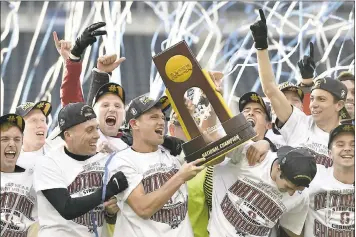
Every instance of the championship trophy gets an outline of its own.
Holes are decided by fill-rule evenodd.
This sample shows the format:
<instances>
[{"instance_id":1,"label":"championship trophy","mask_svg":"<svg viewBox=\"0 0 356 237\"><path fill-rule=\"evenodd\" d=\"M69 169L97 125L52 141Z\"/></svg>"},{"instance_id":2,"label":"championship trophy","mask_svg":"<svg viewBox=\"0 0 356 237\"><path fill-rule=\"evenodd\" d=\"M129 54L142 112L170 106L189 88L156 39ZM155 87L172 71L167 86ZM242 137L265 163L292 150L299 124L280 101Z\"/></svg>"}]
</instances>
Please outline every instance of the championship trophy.
<instances>
[{"instance_id":1,"label":"championship trophy","mask_svg":"<svg viewBox=\"0 0 356 237\"><path fill-rule=\"evenodd\" d=\"M177 115L180 124L186 136L189 141L182 145L186 161L190 162L200 158L205 158L205 163L209 163L231 151L256 136L254 129L241 113L233 117L222 96L216 89L216 87L206 70L202 70L197 60L184 40L154 56L153 60L162 79L166 87L166 94L170 100L173 109ZM224 130L226 135L213 142L206 138L208 131L201 132L185 104L184 93L194 87L197 87L201 89L209 101L221 123L220 125ZM217 129L206 129L210 131Z\"/></svg>"}]
</instances>

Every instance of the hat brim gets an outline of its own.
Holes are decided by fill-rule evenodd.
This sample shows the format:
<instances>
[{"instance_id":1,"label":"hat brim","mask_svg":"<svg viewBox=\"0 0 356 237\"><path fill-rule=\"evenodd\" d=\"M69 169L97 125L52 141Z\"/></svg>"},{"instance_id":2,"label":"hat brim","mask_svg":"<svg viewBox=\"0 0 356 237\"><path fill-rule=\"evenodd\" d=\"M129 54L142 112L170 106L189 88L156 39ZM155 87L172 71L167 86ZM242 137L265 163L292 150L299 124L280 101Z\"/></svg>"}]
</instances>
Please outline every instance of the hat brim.
<instances>
[{"instance_id":1,"label":"hat brim","mask_svg":"<svg viewBox=\"0 0 356 237\"><path fill-rule=\"evenodd\" d=\"M304 93L299 87L295 86L288 86L279 90L283 91L281 92L287 91L296 92L301 101L303 101L304 97Z\"/></svg>"},{"instance_id":2,"label":"hat brim","mask_svg":"<svg viewBox=\"0 0 356 237\"><path fill-rule=\"evenodd\" d=\"M122 86L116 83L109 82L101 86L96 93L93 101L92 106L94 106L99 99L99 98L108 93L113 94L119 97L125 105L125 92Z\"/></svg>"},{"instance_id":3,"label":"hat brim","mask_svg":"<svg viewBox=\"0 0 356 237\"><path fill-rule=\"evenodd\" d=\"M270 121L271 121L271 117L270 113L267 108L267 105L261 96L254 92L249 92L247 93L246 93L240 98L239 103L239 109L240 113L242 112L245 107L248 103L256 103L260 104L263 108L269 120ZM251 98L253 97L254 99ZM255 94L256 96L254 96ZM257 98L255 97L257 96Z\"/></svg>"},{"instance_id":4,"label":"hat brim","mask_svg":"<svg viewBox=\"0 0 356 237\"><path fill-rule=\"evenodd\" d=\"M46 101L40 101L36 103L35 104L26 114L26 115L31 111L35 110L33 109L38 109L42 111L42 112L46 117L51 113L52 109L51 103L50 103Z\"/></svg>"},{"instance_id":5,"label":"hat brim","mask_svg":"<svg viewBox=\"0 0 356 237\"><path fill-rule=\"evenodd\" d=\"M352 124L341 124L331 131L329 137L328 148L330 149L331 144L335 137L341 133L350 133L354 135L355 133L355 126Z\"/></svg>"}]
</instances>

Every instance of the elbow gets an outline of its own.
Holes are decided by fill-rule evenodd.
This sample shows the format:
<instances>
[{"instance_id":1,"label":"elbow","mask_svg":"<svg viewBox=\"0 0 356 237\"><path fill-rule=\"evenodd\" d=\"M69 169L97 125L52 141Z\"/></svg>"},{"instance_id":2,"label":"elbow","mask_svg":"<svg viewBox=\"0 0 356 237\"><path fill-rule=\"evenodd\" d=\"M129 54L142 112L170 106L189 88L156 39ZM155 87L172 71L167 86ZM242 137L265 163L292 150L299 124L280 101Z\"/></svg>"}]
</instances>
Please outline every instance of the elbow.
<instances>
[{"instance_id":1,"label":"elbow","mask_svg":"<svg viewBox=\"0 0 356 237\"><path fill-rule=\"evenodd\" d=\"M135 210L135 213L141 218L145 220L147 220L151 218L151 216L155 213L151 213L153 212L148 208L139 208Z\"/></svg>"},{"instance_id":2,"label":"elbow","mask_svg":"<svg viewBox=\"0 0 356 237\"><path fill-rule=\"evenodd\" d=\"M72 219L76 218L76 217L68 213L66 213L60 212L60 214L64 219L68 220L72 220Z\"/></svg>"}]
</instances>

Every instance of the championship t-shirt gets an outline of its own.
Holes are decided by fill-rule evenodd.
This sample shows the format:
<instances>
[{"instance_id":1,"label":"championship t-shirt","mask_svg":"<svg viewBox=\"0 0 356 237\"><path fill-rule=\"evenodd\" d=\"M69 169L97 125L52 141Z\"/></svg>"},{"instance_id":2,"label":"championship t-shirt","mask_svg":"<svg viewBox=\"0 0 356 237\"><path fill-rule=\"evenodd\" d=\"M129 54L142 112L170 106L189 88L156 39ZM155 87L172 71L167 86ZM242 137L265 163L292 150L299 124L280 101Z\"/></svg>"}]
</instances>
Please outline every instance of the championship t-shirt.
<instances>
[{"instance_id":1,"label":"championship t-shirt","mask_svg":"<svg viewBox=\"0 0 356 237\"><path fill-rule=\"evenodd\" d=\"M147 220L143 219L136 214L127 203L127 199L131 193L139 184L143 185L146 194L150 193L158 189L166 183L173 175L177 173L181 166L180 161L161 146L157 151L149 153L140 153L135 151L130 148L118 153L112 160L109 166L111 175L121 170L127 178L129 186L125 191L117 195L118 205L122 214L118 216L115 227L114 237L149 237L153 236L158 237L193 237L193 234L187 211L188 199L187 188L186 184L182 185L167 202L164 206Z\"/></svg>"},{"instance_id":2,"label":"championship t-shirt","mask_svg":"<svg viewBox=\"0 0 356 237\"><path fill-rule=\"evenodd\" d=\"M323 236L330 237L328 236L337 237L337 236L344 237L355 237L355 195L354 186L351 184L346 184L342 183L336 179L333 174L333 168L325 168L324 166L318 165L316 175L308 189L310 201L308 215L305 224L304 236L309 237L319 237Z\"/></svg>"},{"instance_id":3,"label":"championship t-shirt","mask_svg":"<svg viewBox=\"0 0 356 237\"><path fill-rule=\"evenodd\" d=\"M28 229L37 219L36 194L33 188L33 170L27 170L24 172L7 173L1 172L1 237L28 237Z\"/></svg>"},{"instance_id":4,"label":"championship t-shirt","mask_svg":"<svg viewBox=\"0 0 356 237\"><path fill-rule=\"evenodd\" d=\"M34 176L34 183L37 194L38 206L38 215L40 226L39 237L91 237L95 236L95 228L99 236L104 236L102 232L104 220L104 209L102 205L99 206L81 216L71 220L64 219L41 192L43 190L59 188L66 188L72 198L79 197L91 194L97 189L103 186L103 176L108 155L107 154L99 153L92 157L84 161L78 161L68 156L65 152L63 145L57 149L53 150L45 156L41 157L41 161L36 164ZM96 225L93 225L94 221L96 221Z\"/></svg>"},{"instance_id":5,"label":"championship t-shirt","mask_svg":"<svg viewBox=\"0 0 356 237\"><path fill-rule=\"evenodd\" d=\"M276 158L276 153L268 152L266 157L261 163L250 167L245 156L242 160L226 158L225 162L215 166L213 176L213 189L212 212L210 217L208 229L211 237L249 237L262 236L267 237L278 221L280 225L296 234L300 234L303 228L304 222L306 217L309 198L306 192L296 192L292 197L287 193L281 193L278 189L276 184L271 178L270 173L272 165Z\"/></svg>"},{"instance_id":6,"label":"championship t-shirt","mask_svg":"<svg viewBox=\"0 0 356 237\"><path fill-rule=\"evenodd\" d=\"M332 159L328 155L328 147L329 133L322 130L317 126L312 117L313 116L308 116L303 112L297 108L293 107L293 112L285 123L280 130L280 132L285 140L286 144L293 147L304 147L309 148L310 151L314 156L317 164L325 165L323 166L327 167L332 167Z\"/></svg>"}]
</instances>

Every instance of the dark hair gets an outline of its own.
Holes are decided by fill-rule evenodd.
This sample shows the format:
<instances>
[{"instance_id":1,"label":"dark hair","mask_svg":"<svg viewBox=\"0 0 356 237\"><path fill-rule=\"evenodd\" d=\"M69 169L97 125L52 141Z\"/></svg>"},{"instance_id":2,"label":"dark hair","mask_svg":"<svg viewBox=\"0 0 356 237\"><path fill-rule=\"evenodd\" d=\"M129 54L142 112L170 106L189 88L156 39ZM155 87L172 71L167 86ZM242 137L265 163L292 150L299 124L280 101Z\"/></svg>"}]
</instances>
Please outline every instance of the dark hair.
<instances>
[{"instance_id":1,"label":"dark hair","mask_svg":"<svg viewBox=\"0 0 356 237\"><path fill-rule=\"evenodd\" d=\"M64 141L65 139L64 131L60 133L60 136Z\"/></svg>"}]
</instances>

